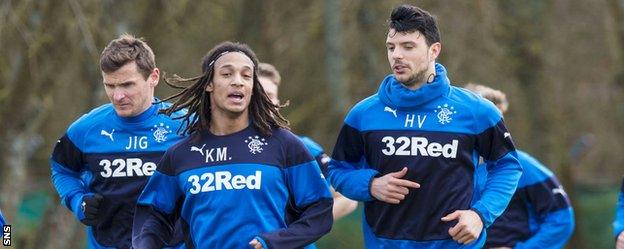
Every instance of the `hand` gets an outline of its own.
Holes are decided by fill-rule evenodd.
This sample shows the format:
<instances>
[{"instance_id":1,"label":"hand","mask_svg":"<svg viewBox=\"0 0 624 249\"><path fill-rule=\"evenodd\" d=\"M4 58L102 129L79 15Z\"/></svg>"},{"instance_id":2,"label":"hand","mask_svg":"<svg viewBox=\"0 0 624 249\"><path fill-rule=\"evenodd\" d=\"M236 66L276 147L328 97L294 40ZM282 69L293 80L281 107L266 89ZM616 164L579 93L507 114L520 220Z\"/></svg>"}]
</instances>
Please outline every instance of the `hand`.
<instances>
[{"instance_id":1,"label":"hand","mask_svg":"<svg viewBox=\"0 0 624 249\"><path fill-rule=\"evenodd\" d=\"M420 188L419 184L415 182L407 180L401 178L405 176L407 172L407 168L405 166L402 170L395 172L389 173L381 177L375 178L372 180L371 187L370 191L372 196L378 200L392 204L399 204L405 197L409 192L408 188Z\"/></svg>"},{"instance_id":2,"label":"hand","mask_svg":"<svg viewBox=\"0 0 624 249\"><path fill-rule=\"evenodd\" d=\"M84 219L80 220L83 224L89 226L94 226L98 225L100 221L99 216L100 211L99 208L101 201L105 198L101 195L96 193L92 195L90 194L83 197L80 208L84 215Z\"/></svg>"},{"instance_id":3,"label":"hand","mask_svg":"<svg viewBox=\"0 0 624 249\"><path fill-rule=\"evenodd\" d=\"M458 210L440 219L443 221L449 221L458 220L458 223L453 227L449 229L449 233L455 241L461 244L467 244L472 242L476 240L479 236L483 228L483 223L479 215L475 211L471 210Z\"/></svg>"},{"instance_id":4,"label":"hand","mask_svg":"<svg viewBox=\"0 0 624 249\"><path fill-rule=\"evenodd\" d=\"M263 249L263 247L261 243L256 239L255 238L249 242L249 245L255 249Z\"/></svg>"},{"instance_id":5,"label":"hand","mask_svg":"<svg viewBox=\"0 0 624 249\"><path fill-rule=\"evenodd\" d=\"M624 249L624 232L621 232L618 236L616 242L616 247L614 248L619 249Z\"/></svg>"}]
</instances>

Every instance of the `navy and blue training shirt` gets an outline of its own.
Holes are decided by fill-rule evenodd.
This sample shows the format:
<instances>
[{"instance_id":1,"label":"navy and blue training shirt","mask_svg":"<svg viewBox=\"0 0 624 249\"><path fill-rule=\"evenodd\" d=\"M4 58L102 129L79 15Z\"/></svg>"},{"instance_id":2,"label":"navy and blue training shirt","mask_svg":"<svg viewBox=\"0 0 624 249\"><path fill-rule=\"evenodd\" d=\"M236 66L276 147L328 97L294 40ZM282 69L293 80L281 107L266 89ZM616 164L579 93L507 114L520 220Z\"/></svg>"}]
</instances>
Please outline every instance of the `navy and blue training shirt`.
<instances>
[{"instance_id":1,"label":"navy and blue training shirt","mask_svg":"<svg viewBox=\"0 0 624 249\"><path fill-rule=\"evenodd\" d=\"M163 239L171 233L171 216L179 214L186 225L187 248L249 248L248 243L256 237L266 248L300 248L314 242L330 230L332 223L332 197L317 164L298 137L284 129L273 129L271 137L265 137L250 124L247 128L229 135L217 136L207 131L197 132L168 150L139 199L134 224L134 235L133 244L135 248L160 248Z\"/></svg>"},{"instance_id":2,"label":"navy and blue training shirt","mask_svg":"<svg viewBox=\"0 0 624 249\"><path fill-rule=\"evenodd\" d=\"M348 198L365 202L363 224L366 248L480 248L485 240L484 232L476 242L462 246L453 240L448 231L457 221L445 222L440 219L454 211L472 209L480 215L485 227L489 226L504 210L514 192L521 174L521 168L518 162L513 143L500 114L492 103L468 91L451 86L444 67L436 63L436 75L433 82L428 83L416 90L407 89L390 74L384 79L377 94L370 96L353 107L346 117L337 140L329 167L329 178L334 188ZM421 187L410 192L400 204L390 204L374 199L370 193L370 185L373 178L400 170L404 167L409 168L404 178L419 183ZM492 164L483 197L479 200L473 198L475 168L478 164L479 155Z\"/></svg>"},{"instance_id":3,"label":"navy and blue training shirt","mask_svg":"<svg viewBox=\"0 0 624 249\"><path fill-rule=\"evenodd\" d=\"M324 151L322 147L320 145L310 138L305 136L299 136L299 137L309 152L317 162L320 167L320 169L324 176L327 177L327 172L329 163L331 159Z\"/></svg>"},{"instance_id":4,"label":"navy and blue training shirt","mask_svg":"<svg viewBox=\"0 0 624 249\"><path fill-rule=\"evenodd\" d=\"M526 153L518 150L518 158L523 169L523 173L518 183L518 187L505 211L487 230L486 248L496 247L525 248L563 248L571 237L574 229L574 214L568 196L554 174L537 160ZM482 165L477 171L477 179L487 179L486 165ZM480 185L479 189L485 187Z\"/></svg>"},{"instance_id":5,"label":"navy and blue training shirt","mask_svg":"<svg viewBox=\"0 0 624 249\"><path fill-rule=\"evenodd\" d=\"M131 248L132 220L137 199L148 179L155 171L158 163L166 149L183 138L176 133L182 122L162 114L158 114L158 110L168 107L170 104L160 102L155 104L138 116L128 118L118 116L111 104L101 106L84 115L72 124L56 144L51 159L52 181L64 204L74 213L79 221L85 218L80 206L84 196L98 193L105 197L99 207L99 225L87 228L88 248ZM173 114L181 117L182 112Z\"/></svg>"}]
</instances>

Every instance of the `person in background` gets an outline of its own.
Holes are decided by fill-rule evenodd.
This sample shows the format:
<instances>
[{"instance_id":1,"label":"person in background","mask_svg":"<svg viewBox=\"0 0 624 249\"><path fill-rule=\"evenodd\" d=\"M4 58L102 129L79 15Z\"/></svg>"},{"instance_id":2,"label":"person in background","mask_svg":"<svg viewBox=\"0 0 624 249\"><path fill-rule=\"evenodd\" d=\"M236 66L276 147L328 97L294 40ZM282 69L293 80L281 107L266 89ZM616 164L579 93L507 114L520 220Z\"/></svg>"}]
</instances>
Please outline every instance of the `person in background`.
<instances>
[{"instance_id":1,"label":"person in background","mask_svg":"<svg viewBox=\"0 0 624 249\"><path fill-rule=\"evenodd\" d=\"M523 169L523 173L518 183L518 187L505 211L487 230L487 237L485 248L563 248L572 235L575 223L573 209L566 193L553 172L533 157L521 150L517 150L518 158ZM503 115L508 110L508 102L506 96L503 92L479 84L469 84L464 87L493 102ZM487 165L478 168L476 176L482 186L478 188L482 189L487 178Z\"/></svg>"},{"instance_id":2,"label":"person in background","mask_svg":"<svg viewBox=\"0 0 624 249\"><path fill-rule=\"evenodd\" d=\"M263 88L271 101L276 105L280 105L279 94L279 88L281 85L281 77L279 72L273 65L266 63L260 63L259 68L259 80ZM357 202L347 198L332 189L333 200L334 202L332 211L334 220L336 220L349 214L357 208ZM319 144L312 140L311 138L303 136L298 136L302 141L308 150L316 160L321 168L321 172L327 177L327 169L330 159Z\"/></svg>"},{"instance_id":3,"label":"person in background","mask_svg":"<svg viewBox=\"0 0 624 249\"><path fill-rule=\"evenodd\" d=\"M622 184L618 197L618 202L617 202L615 218L612 225L613 227L613 234L616 240L616 249L624 249L624 178Z\"/></svg>"}]
</instances>

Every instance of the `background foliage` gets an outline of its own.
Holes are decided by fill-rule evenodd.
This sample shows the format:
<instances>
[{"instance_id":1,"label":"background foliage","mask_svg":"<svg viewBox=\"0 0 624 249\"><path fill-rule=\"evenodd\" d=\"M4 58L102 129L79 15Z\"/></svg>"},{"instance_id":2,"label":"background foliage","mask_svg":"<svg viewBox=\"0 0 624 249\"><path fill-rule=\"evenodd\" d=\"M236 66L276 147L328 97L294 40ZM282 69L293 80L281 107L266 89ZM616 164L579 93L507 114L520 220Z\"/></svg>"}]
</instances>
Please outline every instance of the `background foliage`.
<instances>
[{"instance_id":1,"label":"background foliage","mask_svg":"<svg viewBox=\"0 0 624 249\"><path fill-rule=\"evenodd\" d=\"M53 145L71 122L90 109L105 102L98 65L99 53L110 40L125 32L144 37L156 52L158 66L165 72L193 76L199 74L201 57L219 41L234 40L249 43L262 60L274 64L281 71L283 79L281 98L292 102L283 112L291 119L293 131L313 137L330 153L343 117L353 104L376 91L379 81L390 72L384 49L385 22L390 12L401 1L329 0L306 1L300 0L167 1L59 0L2 0L0 7L0 149L0 207L14 227L13 242L16 248L78 248L83 246L82 227L60 203L50 183L48 159ZM518 147L534 155L556 172L572 197L577 217L577 230L569 248L608 248L613 246L610 226L624 162L622 142L624 117L624 0L535 0L513 1L478 0L410 1L437 15L442 32L443 48L440 60L446 67L455 86L475 81L506 91L511 104L506 120ZM322 248L361 248L360 211L335 224L333 232L318 243ZM173 92L161 83L156 95L163 97Z\"/></svg>"}]
</instances>

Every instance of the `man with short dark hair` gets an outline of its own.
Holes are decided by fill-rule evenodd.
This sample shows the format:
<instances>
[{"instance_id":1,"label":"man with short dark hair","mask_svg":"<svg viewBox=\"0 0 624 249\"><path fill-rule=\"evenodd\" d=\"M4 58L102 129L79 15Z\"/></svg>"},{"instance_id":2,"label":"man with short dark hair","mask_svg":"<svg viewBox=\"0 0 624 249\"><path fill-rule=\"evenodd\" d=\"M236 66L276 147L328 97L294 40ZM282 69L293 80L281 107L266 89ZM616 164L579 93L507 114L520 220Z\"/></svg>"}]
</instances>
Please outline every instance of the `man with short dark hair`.
<instances>
[{"instance_id":1,"label":"man with short dark hair","mask_svg":"<svg viewBox=\"0 0 624 249\"><path fill-rule=\"evenodd\" d=\"M58 141L54 149L51 160L52 181L61 198L62 203L72 211L78 220L87 226L88 248L131 248L132 222L136 201L149 177L153 174L159 161L166 149L181 139L175 132L181 125L181 121L159 114L157 110L167 108L170 104L160 102L154 98L154 89L158 83L160 72L155 63L154 55L150 47L143 41L130 35L123 35L109 43L102 53L100 63L105 91L111 103L96 108L75 121ZM172 245L181 244L182 235L178 233L176 239L172 239Z\"/></svg>"},{"instance_id":2,"label":"man with short dark hair","mask_svg":"<svg viewBox=\"0 0 624 249\"><path fill-rule=\"evenodd\" d=\"M441 50L440 36L434 17L427 12L414 6L403 5L393 9L389 22L389 31L386 38L387 57L393 72L382 81L378 92L355 105L347 115L337 140L329 170L329 177L334 188L348 198L364 202L363 226L366 248L481 248L485 240L484 228L488 226L503 212L515 190L521 171L513 143L501 116L492 103L468 91L450 85L446 70L442 65L435 62ZM489 162L487 183L480 200L474 198L474 173L479 161L479 155Z\"/></svg>"}]
</instances>

